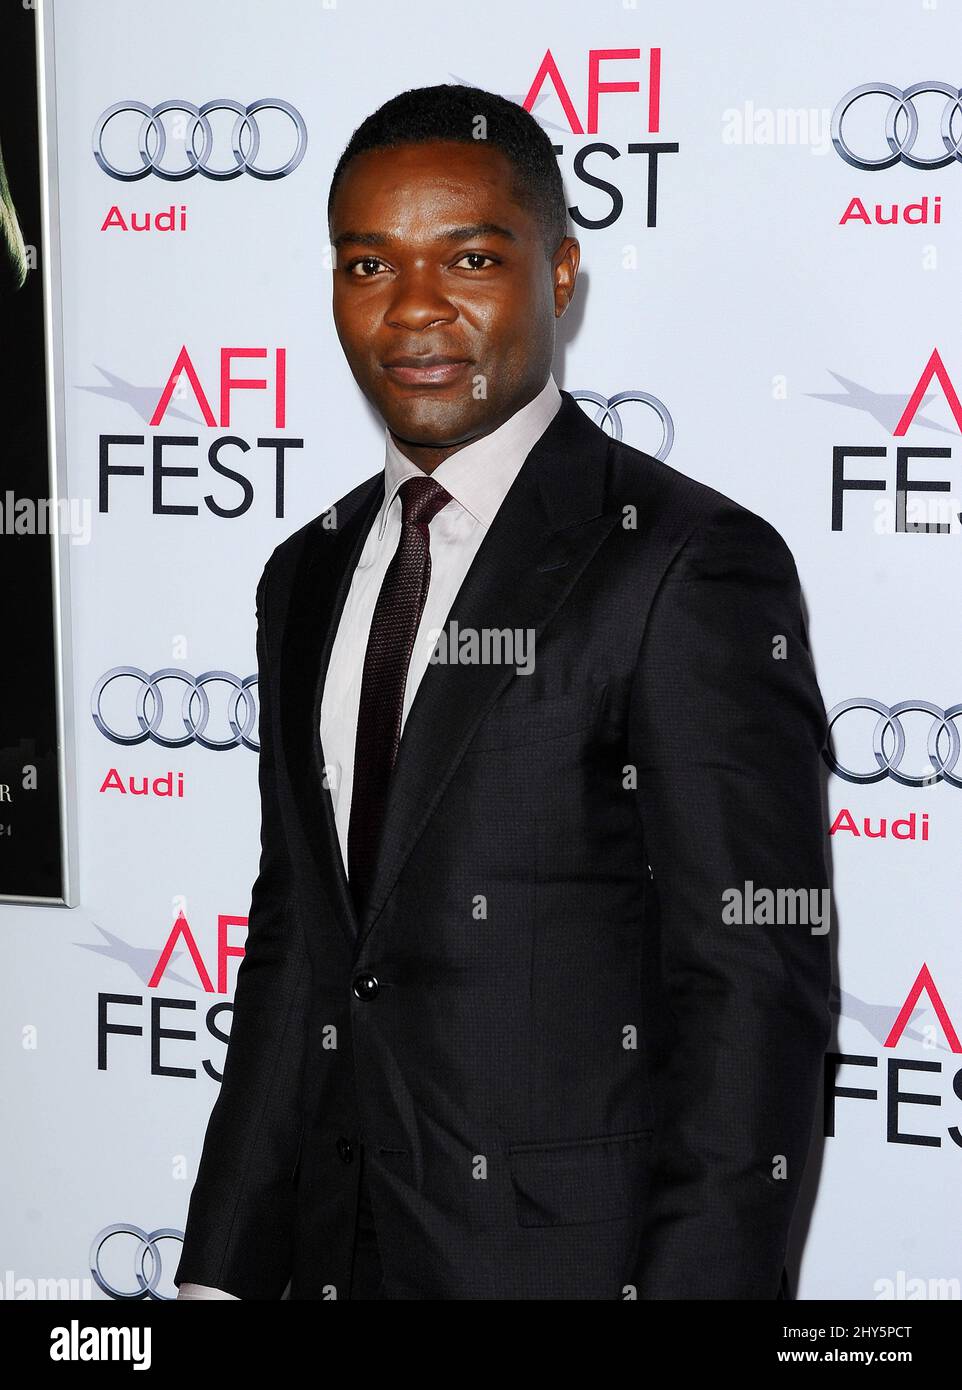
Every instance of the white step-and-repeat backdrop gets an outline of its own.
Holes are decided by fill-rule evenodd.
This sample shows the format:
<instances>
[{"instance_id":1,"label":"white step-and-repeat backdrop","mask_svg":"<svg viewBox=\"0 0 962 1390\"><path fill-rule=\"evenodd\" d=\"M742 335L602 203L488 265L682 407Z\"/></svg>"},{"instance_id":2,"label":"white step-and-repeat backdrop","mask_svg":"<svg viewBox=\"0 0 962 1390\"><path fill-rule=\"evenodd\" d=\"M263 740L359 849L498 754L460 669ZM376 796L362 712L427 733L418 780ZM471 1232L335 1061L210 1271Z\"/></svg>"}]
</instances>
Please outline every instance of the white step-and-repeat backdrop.
<instances>
[{"instance_id":1,"label":"white step-and-repeat backdrop","mask_svg":"<svg viewBox=\"0 0 962 1390\"><path fill-rule=\"evenodd\" d=\"M833 762L827 769L834 879L838 1019L798 1222L799 1298L960 1298L959 1190L962 1161L962 937L959 905L962 660L956 641L962 567L962 334L959 329L962 193L962 14L951 0L747 0L586 4L487 0L481 8L432 0L58 0L46 6L49 74L55 74L67 478L78 524L69 549L79 872L75 907L0 907L6 967L0 976L5 1143L0 1277L3 1297L44 1297L65 1279L84 1297L168 1296L208 1113L217 1093L258 851L254 589L266 557L279 541L384 463L381 427L355 387L333 331L325 204L331 171L353 128L402 88L459 81L508 95L532 111L556 144L583 262L576 301L563 323L555 376L607 428L765 515L789 541L801 573L821 688L833 721ZM248 115L236 154L231 137L239 113ZM148 171L138 152L146 115Z\"/></svg>"}]
</instances>

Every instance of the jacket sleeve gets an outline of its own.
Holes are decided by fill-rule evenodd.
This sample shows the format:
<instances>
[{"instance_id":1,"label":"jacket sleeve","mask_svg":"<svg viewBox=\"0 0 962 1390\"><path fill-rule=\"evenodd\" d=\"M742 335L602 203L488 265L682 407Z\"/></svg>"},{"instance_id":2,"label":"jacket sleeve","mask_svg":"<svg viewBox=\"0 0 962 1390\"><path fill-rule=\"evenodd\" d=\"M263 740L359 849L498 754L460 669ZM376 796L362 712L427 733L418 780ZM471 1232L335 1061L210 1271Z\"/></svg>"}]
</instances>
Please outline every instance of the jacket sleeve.
<instances>
[{"instance_id":1,"label":"jacket sleeve","mask_svg":"<svg viewBox=\"0 0 962 1390\"><path fill-rule=\"evenodd\" d=\"M241 1298L280 1299L291 1273L296 1191L294 1177L301 1132L301 1083L311 991L311 969L297 908L291 865L280 816L276 783L272 670L266 619L270 561L258 582L256 601L259 714L260 865L251 897L245 953L238 969L230 1033L220 1090L209 1118L198 1174L191 1196L182 1253L173 1282L205 1285Z\"/></svg>"},{"instance_id":2,"label":"jacket sleeve","mask_svg":"<svg viewBox=\"0 0 962 1390\"><path fill-rule=\"evenodd\" d=\"M660 1118L653 1145L651 1179L635 1277L638 1299L777 1299L796 1196L808 1152L825 1046L830 1038L830 945L821 764L827 721L811 658L793 556L777 531L750 511L729 503L690 536L664 576L649 615L632 682L629 759L637 768L637 799L653 881L656 985L664 1014L646 1042ZM765 890L803 890L783 898L782 925L735 913L735 905Z\"/></svg>"},{"instance_id":3,"label":"jacket sleeve","mask_svg":"<svg viewBox=\"0 0 962 1390\"><path fill-rule=\"evenodd\" d=\"M236 1296L221 1290L207 1286L186 1282L180 1283L177 1301L198 1300L236 1300Z\"/></svg>"}]
</instances>

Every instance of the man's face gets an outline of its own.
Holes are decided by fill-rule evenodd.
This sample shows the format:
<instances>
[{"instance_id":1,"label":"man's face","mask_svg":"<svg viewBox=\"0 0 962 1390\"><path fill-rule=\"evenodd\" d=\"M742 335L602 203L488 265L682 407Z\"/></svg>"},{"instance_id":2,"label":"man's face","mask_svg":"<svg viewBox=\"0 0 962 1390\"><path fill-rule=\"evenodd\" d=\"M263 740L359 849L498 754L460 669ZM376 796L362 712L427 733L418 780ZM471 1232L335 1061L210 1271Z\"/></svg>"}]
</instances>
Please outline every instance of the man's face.
<instances>
[{"instance_id":1,"label":"man's face","mask_svg":"<svg viewBox=\"0 0 962 1390\"><path fill-rule=\"evenodd\" d=\"M350 162L336 191L330 231L337 258L333 276L333 311L337 334L356 381L397 439L428 450L463 444L496 428L542 388L552 364L555 321L570 300L578 265L578 243L569 237L549 257L536 218L510 196L514 167L500 151L484 142L433 141L364 152Z\"/></svg>"}]
</instances>

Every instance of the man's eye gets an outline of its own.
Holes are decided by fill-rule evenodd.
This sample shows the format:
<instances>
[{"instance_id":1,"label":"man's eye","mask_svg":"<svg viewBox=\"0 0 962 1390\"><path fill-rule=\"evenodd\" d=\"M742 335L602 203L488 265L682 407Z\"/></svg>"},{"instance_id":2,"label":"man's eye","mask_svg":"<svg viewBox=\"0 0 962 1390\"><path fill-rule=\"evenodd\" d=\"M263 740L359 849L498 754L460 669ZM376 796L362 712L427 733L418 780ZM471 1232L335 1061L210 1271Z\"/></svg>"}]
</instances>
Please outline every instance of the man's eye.
<instances>
[{"instance_id":1,"label":"man's eye","mask_svg":"<svg viewBox=\"0 0 962 1390\"><path fill-rule=\"evenodd\" d=\"M349 274L354 275L358 267L364 267L368 268L384 264L378 257L368 256L351 263L347 268ZM365 273L357 276L356 274L355 278L372 278L371 274Z\"/></svg>"},{"instance_id":2,"label":"man's eye","mask_svg":"<svg viewBox=\"0 0 962 1390\"><path fill-rule=\"evenodd\" d=\"M377 267L385 267L385 263L380 258L373 256L366 256L349 263L345 268L347 273L355 278L377 278ZM498 264L497 259L485 253L475 252L468 252L461 256L455 264L459 265L464 261L470 262L467 269L479 271L488 267L483 263Z\"/></svg>"}]
</instances>

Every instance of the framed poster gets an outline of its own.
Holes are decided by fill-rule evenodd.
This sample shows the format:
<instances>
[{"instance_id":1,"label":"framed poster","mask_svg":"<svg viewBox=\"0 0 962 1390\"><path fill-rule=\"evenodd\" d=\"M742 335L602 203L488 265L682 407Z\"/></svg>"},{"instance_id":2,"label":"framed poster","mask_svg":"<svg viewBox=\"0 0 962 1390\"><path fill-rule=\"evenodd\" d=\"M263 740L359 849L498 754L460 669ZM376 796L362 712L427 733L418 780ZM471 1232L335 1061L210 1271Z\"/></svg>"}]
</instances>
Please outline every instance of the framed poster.
<instances>
[{"instance_id":1,"label":"framed poster","mask_svg":"<svg viewBox=\"0 0 962 1390\"><path fill-rule=\"evenodd\" d=\"M68 714L69 656L66 549L69 538L60 519L70 510L63 505L63 429L61 349L55 134L49 17L31 5L7 3L0 11L0 262L2 473L0 477L0 585L3 619L3 655L0 678L0 902L70 906L74 900L74 778Z\"/></svg>"}]
</instances>

